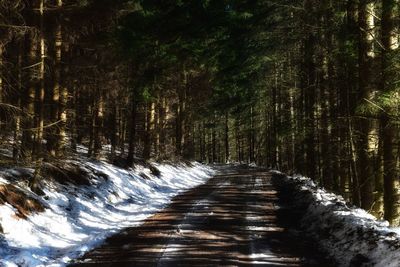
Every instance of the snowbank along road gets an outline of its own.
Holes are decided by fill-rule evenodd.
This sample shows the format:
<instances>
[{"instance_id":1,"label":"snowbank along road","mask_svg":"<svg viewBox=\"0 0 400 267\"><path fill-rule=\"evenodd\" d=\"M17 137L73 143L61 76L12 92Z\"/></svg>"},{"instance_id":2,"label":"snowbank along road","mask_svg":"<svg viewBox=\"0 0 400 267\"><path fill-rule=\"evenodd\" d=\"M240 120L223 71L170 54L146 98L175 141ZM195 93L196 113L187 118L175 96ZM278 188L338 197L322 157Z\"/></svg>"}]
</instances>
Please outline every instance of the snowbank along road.
<instances>
[{"instance_id":1,"label":"snowbank along road","mask_svg":"<svg viewBox=\"0 0 400 267\"><path fill-rule=\"evenodd\" d=\"M293 218L280 210L279 205L278 193L271 183L271 173L245 169L230 169L210 179L207 183L174 198L170 206L147 220L144 224L138 227L127 229L120 233L107 239L104 245L88 253L70 266L203 266L216 265L235 266L239 265L290 266L335 266L327 261L310 241L300 235L295 229L296 222L289 221Z\"/></svg>"}]
</instances>

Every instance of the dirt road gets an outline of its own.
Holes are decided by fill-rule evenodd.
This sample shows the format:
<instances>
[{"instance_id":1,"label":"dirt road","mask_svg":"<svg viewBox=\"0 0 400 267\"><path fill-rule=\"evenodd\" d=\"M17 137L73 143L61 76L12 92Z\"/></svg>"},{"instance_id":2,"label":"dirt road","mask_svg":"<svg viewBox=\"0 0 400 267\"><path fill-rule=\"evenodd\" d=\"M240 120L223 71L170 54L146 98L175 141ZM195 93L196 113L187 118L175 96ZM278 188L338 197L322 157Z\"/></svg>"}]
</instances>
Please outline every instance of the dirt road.
<instances>
[{"instance_id":1,"label":"dirt road","mask_svg":"<svg viewBox=\"0 0 400 267\"><path fill-rule=\"evenodd\" d=\"M271 182L271 173L244 169L230 169L224 174L215 176L207 183L175 198L169 207L148 219L142 226L128 229L108 239L104 245L88 253L71 266L226 266L317 266L326 267L334 265L326 260L316 249L314 245L297 230L296 222L290 214L290 210L280 208L281 203L278 197L278 193Z\"/></svg>"}]
</instances>

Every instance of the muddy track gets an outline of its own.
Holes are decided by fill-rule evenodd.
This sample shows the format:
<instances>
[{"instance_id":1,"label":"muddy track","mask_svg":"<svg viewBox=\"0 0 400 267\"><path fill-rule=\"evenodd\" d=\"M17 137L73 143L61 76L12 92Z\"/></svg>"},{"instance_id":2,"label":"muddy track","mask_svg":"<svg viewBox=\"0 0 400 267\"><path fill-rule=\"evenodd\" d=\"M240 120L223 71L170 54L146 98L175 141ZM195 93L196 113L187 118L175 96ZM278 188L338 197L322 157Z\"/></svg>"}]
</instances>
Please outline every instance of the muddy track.
<instances>
[{"instance_id":1,"label":"muddy track","mask_svg":"<svg viewBox=\"0 0 400 267\"><path fill-rule=\"evenodd\" d=\"M120 233L109 238L103 246L89 252L70 266L249 266L253 265L262 266L315 266L328 267L334 265L319 252L313 242L304 237L296 226L296 222L289 209L280 208L281 203L278 197L278 193L271 182L271 173L254 170L227 170L225 174L216 176L203 185L189 191L175 198L169 207L151 217L141 226L127 229Z\"/></svg>"}]
</instances>

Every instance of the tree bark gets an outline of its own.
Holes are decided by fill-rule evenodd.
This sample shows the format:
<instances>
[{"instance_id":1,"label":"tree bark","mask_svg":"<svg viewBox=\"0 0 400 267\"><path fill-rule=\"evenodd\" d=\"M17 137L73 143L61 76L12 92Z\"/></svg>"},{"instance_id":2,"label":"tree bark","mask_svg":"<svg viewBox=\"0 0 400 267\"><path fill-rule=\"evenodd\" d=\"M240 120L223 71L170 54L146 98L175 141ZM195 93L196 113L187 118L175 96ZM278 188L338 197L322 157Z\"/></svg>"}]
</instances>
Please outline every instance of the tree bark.
<instances>
[{"instance_id":1,"label":"tree bark","mask_svg":"<svg viewBox=\"0 0 400 267\"><path fill-rule=\"evenodd\" d=\"M147 160L150 159L151 153L151 149L154 139L154 133L155 113L155 104L156 103L152 102L146 104L146 127L144 139L143 159Z\"/></svg>"},{"instance_id":2,"label":"tree bark","mask_svg":"<svg viewBox=\"0 0 400 267\"><path fill-rule=\"evenodd\" d=\"M306 175L313 179L316 179L316 166L315 135L315 117L316 75L316 68L313 56L316 40L313 32L312 25L315 25L313 15L307 14L305 17L306 30L307 34L304 41L304 72L302 86L303 86L305 101L305 138L304 142L306 147L305 151L306 157ZM305 0L304 7L307 12L313 12L313 8L315 4L313 0Z\"/></svg>"},{"instance_id":3,"label":"tree bark","mask_svg":"<svg viewBox=\"0 0 400 267\"><path fill-rule=\"evenodd\" d=\"M355 122L358 138L356 142L357 156L357 175L359 178L359 187L361 199L361 207L367 210L372 209L373 201L374 180L372 170L373 163L371 160L371 149L369 142L374 130L370 119L365 110L367 109L365 102L372 99L371 76L371 71L370 67L374 56L374 50L371 37L374 26L373 20L374 11L373 4L368 1L370 0L360 0L358 6L359 45L359 89L358 108L362 110L356 115Z\"/></svg>"},{"instance_id":4,"label":"tree bark","mask_svg":"<svg viewBox=\"0 0 400 267\"><path fill-rule=\"evenodd\" d=\"M390 118L391 114L395 114L397 107L394 107L390 105L385 106L385 111L381 116L381 122L383 130L383 165L384 193L384 218L397 227L399 224L399 197L397 191L399 187L398 174L398 170L396 165L395 150L397 140L396 139L396 134L397 128ZM395 8L398 4L398 0L382 0L382 43L383 47L382 54L382 89L383 93L389 94L392 92L396 79L395 71L391 65L393 58L393 52L398 50L398 46L395 22Z\"/></svg>"},{"instance_id":5,"label":"tree bark","mask_svg":"<svg viewBox=\"0 0 400 267\"><path fill-rule=\"evenodd\" d=\"M137 109L137 103L135 97L134 95L131 101L131 118L129 132L128 148L127 163L128 166L132 166L134 162L134 159L136 147L136 129Z\"/></svg>"},{"instance_id":6,"label":"tree bark","mask_svg":"<svg viewBox=\"0 0 400 267\"><path fill-rule=\"evenodd\" d=\"M231 162L230 161L230 155L229 138L229 114L227 111L225 114L225 119L224 136L225 154L225 163Z\"/></svg>"},{"instance_id":7,"label":"tree bark","mask_svg":"<svg viewBox=\"0 0 400 267\"><path fill-rule=\"evenodd\" d=\"M39 88L37 92L37 111L38 109L37 118L37 124L36 126L37 130L37 134L35 148L35 152L36 156L42 157L42 146L44 134L44 111L45 89L45 72L46 48L44 28L44 0L41 0L39 9L40 15L40 59L39 82Z\"/></svg>"}]
</instances>

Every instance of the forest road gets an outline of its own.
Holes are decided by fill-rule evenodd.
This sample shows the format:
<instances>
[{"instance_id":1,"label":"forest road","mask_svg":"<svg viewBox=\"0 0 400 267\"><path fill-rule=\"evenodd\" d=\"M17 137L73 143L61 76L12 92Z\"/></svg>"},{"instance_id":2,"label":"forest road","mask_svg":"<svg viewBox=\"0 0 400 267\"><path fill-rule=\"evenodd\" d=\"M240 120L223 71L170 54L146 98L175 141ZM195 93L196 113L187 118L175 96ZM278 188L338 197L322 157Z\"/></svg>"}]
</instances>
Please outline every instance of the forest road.
<instances>
[{"instance_id":1,"label":"forest road","mask_svg":"<svg viewBox=\"0 0 400 267\"><path fill-rule=\"evenodd\" d=\"M296 216L291 216L292 210L281 207L280 194L271 182L273 174L267 171L254 170L242 168L230 168L210 179L207 183L174 198L172 202L168 207L149 218L140 226L127 229L109 238L101 247L89 252L70 266L226 266L317 266L323 267L334 266L317 249L314 243L304 237L297 227Z\"/></svg>"}]
</instances>

